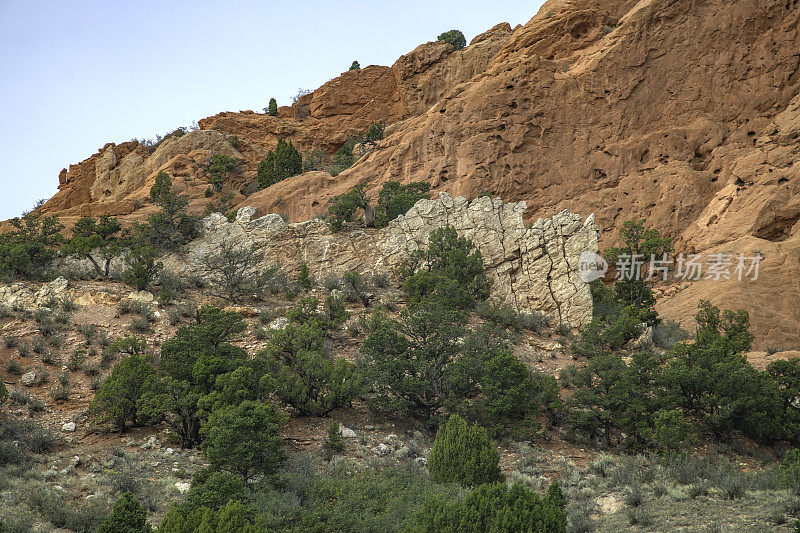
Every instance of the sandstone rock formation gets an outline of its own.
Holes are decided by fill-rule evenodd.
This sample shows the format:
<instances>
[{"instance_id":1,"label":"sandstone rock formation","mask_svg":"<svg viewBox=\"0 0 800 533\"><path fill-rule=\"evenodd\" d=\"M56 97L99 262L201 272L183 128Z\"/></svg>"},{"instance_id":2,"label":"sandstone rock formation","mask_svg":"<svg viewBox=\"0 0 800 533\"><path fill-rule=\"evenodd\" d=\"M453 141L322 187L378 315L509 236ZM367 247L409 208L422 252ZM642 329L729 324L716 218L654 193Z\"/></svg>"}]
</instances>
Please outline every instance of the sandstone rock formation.
<instances>
[{"instance_id":1,"label":"sandstone rock formation","mask_svg":"<svg viewBox=\"0 0 800 533\"><path fill-rule=\"evenodd\" d=\"M528 23L513 29L501 23L477 38L458 52L441 43L425 43L387 67L374 66L342 74L272 117L254 112L225 113L199 121L202 128L222 139L237 136L244 166L232 186L235 207L256 206L260 213L282 213L294 221L307 220L323 211L330 198L363 181L373 198L384 180L428 181L436 191L473 198L483 193L526 203L525 220L552 216L564 210L595 214L603 248L612 244L623 221L641 218L675 240L678 252L764 251L766 276L758 283L698 281L676 296L661 299L658 309L669 318L690 320L698 297L707 297L719 307L750 309L757 344L790 347L800 346L800 288L797 275L800 247L800 17L799 0L549 0ZM62 174L61 190L45 207L45 211L73 216L106 212L134 217L152 208L146 197L147 184L159 167L186 173L195 209L203 207L201 176L195 172L194 143L169 151L169 160L146 155L138 144L125 143L105 149ZM351 134L364 130L376 119L386 123L386 138L337 178L320 171L296 176L244 199L240 185L251 179L258 160L284 136L304 150L319 148L332 152Z\"/></svg>"},{"instance_id":2,"label":"sandstone rock formation","mask_svg":"<svg viewBox=\"0 0 800 533\"><path fill-rule=\"evenodd\" d=\"M472 240L481 252L487 272L493 280L492 297L496 301L524 311L546 313L556 323L565 323L577 328L591 320L592 304L589 288L577 275L578 258L583 251L596 251L598 230L591 216L584 220L578 215L565 211L547 219L540 219L527 229L523 221L524 203L506 203L496 198L482 197L470 202L462 197L452 198L444 193L434 200L421 200L405 214L380 230L352 228L334 234L327 223L318 219L288 225L279 215L273 214L254 219L255 208L241 208L234 222L217 213L204 220L205 235L189 244L186 254L172 257L165 263L168 268L180 271L190 270L202 273L204 257L220 247L223 242L233 242L256 248L262 256L264 267L279 263L288 271L295 274L301 263L306 262L314 275L339 274L352 270L365 274L386 272L394 276L411 251L427 245L429 233L437 227L451 225L462 235Z\"/></svg>"}]
</instances>

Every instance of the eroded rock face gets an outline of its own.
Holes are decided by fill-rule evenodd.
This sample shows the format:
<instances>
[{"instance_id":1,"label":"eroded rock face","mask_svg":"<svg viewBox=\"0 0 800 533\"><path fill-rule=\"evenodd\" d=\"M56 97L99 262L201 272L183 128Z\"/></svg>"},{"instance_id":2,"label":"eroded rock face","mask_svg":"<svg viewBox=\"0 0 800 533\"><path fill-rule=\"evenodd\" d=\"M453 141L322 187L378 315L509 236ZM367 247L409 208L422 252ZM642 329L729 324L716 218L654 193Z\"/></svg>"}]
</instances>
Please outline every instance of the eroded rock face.
<instances>
[{"instance_id":1,"label":"eroded rock face","mask_svg":"<svg viewBox=\"0 0 800 533\"><path fill-rule=\"evenodd\" d=\"M53 281L40 287L37 291L24 283L16 283L0 286L0 305L8 308L23 309L32 309L50 306L55 303L59 303L71 295L68 285L68 280L60 276Z\"/></svg>"},{"instance_id":2,"label":"eroded rock face","mask_svg":"<svg viewBox=\"0 0 800 533\"><path fill-rule=\"evenodd\" d=\"M276 213L253 219L255 208L242 208L233 223L218 213L204 219L205 236L191 243L183 260L175 255L166 261L167 268L203 272L202 259L226 241L256 247L263 256L264 266L281 263L288 272L294 273L304 261L314 275L339 274L352 270L365 274L386 272L393 276L412 251L426 246L431 230L450 224L462 235L472 240L481 252L488 275L493 279L492 299L523 311L542 312L561 322L577 327L591 320L592 302L588 286L577 275L578 258L583 251L597 251L598 230L591 216L584 221L579 215L564 211L551 218L541 219L528 228L523 222L524 202L506 203L497 198L482 197L470 202L463 198L442 194L436 199L419 201L412 209L380 230L349 228L334 234L326 222L316 219L307 222L288 224Z\"/></svg>"}]
</instances>

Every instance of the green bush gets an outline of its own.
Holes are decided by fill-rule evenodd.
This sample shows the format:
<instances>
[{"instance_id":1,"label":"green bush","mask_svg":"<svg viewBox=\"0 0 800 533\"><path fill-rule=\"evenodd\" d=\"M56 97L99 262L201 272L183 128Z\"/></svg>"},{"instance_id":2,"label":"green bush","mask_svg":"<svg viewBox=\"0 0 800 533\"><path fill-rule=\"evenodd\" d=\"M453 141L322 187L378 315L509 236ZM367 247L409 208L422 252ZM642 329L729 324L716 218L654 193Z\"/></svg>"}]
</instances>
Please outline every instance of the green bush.
<instances>
[{"instance_id":1,"label":"green bush","mask_svg":"<svg viewBox=\"0 0 800 533\"><path fill-rule=\"evenodd\" d=\"M358 211L366 208L369 204L369 199L365 192L363 184L359 184L344 194L334 197L330 200L328 208L328 219L333 231L340 231L345 222L353 222Z\"/></svg>"},{"instance_id":2,"label":"green bush","mask_svg":"<svg viewBox=\"0 0 800 533\"><path fill-rule=\"evenodd\" d=\"M694 437L691 423L685 419L683 412L679 409L670 409L657 412L654 421L654 438L658 446L662 449L668 451L672 451L680 449L694 442Z\"/></svg>"},{"instance_id":3,"label":"green bush","mask_svg":"<svg viewBox=\"0 0 800 533\"><path fill-rule=\"evenodd\" d=\"M204 436L203 447L207 457L212 466L228 470L242 477L246 482L254 476L272 476L286 459L282 444L280 429L288 421L272 405L245 400L235 406L222 407L213 411L203 425L201 431Z\"/></svg>"},{"instance_id":4,"label":"green bush","mask_svg":"<svg viewBox=\"0 0 800 533\"><path fill-rule=\"evenodd\" d=\"M138 291L146 290L153 282L163 267L163 264L157 260L159 255L156 249L152 246L143 243L135 246L127 253L125 258L126 268L123 273L123 281Z\"/></svg>"},{"instance_id":5,"label":"green bush","mask_svg":"<svg viewBox=\"0 0 800 533\"><path fill-rule=\"evenodd\" d=\"M387 181L383 186L379 193L378 202L375 211L375 227L379 228L387 226L389 222L401 215L405 214L418 200L429 198L430 183L422 182L414 182L403 185L395 181ZM371 133L367 133L368 139Z\"/></svg>"},{"instance_id":6,"label":"green bush","mask_svg":"<svg viewBox=\"0 0 800 533\"><path fill-rule=\"evenodd\" d=\"M463 34L460 30L453 29L453 30L448 31L441 34L437 37L437 41L445 42L451 45L456 50L462 49L467 46L466 40Z\"/></svg>"},{"instance_id":7,"label":"green bush","mask_svg":"<svg viewBox=\"0 0 800 533\"><path fill-rule=\"evenodd\" d=\"M491 282L485 272L481 255L470 240L459 236L451 225L433 230L430 235L427 249L414 251L404 265L401 272L402 286L408 305L414 307L424 301L436 300L449 307L461 309L471 309L478 302L488 298Z\"/></svg>"},{"instance_id":8,"label":"green bush","mask_svg":"<svg viewBox=\"0 0 800 533\"><path fill-rule=\"evenodd\" d=\"M229 343L235 336L247 328L238 313L223 311L215 307L205 306L197 312L196 323L180 327L174 336L163 344L156 376L147 377L143 385L143 393L137 404L137 415L154 423L165 421L176 433L183 447L201 442L200 428L202 412L201 399L214 391L218 377L234 370L243 364L247 357L246 351Z\"/></svg>"},{"instance_id":9,"label":"green bush","mask_svg":"<svg viewBox=\"0 0 800 533\"><path fill-rule=\"evenodd\" d=\"M229 173L238 167L240 162L235 159L223 154L217 154L212 156L208 164L205 165L204 169L208 176L209 181L216 191L222 190L223 184Z\"/></svg>"},{"instance_id":10,"label":"green bush","mask_svg":"<svg viewBox=\"0 0 800 533\"><path fill-rule=\"evenodd\" d=\"M374 143L383 139L385 127L379 122L373 122L365 135L365 141Z\"/></svg>"},{"instance_id":11,"label":"green bush","mask_svg":"<svg viewBox=\"0 0 800 533\"><path fill-rule=\"evenodd\" d=\"M466 421L457 415L453 415L438 430L431 453L428 459L428 467L434 480L438 482L456 482L468 487L504 480L499 467L499 453L489 438L485 430L476 424L469 426Z\"/></svg>"},{"instance_id":12,"label":"green bush","mask_svg":"<svg viewBox=\"0 0 800 533\"><path fill-rule=\"evenodd\" d=\"M303 262L300 267L297 281L298 285L302 290L307 291L311 289L314 285L313 281L310 276L309 269L307 263Z\"/></svg>"},{"instance_id":13,"label":"green bush","mask_svg":"<svg viewBox=\"0 0 800 533\"><path fill-rule=\"evenodd\" d=\"M124 431L129 423L136 425L141 421L138 415L137 405L142 394L144 383L155 376L155 370L143 355L133 354L124 358L114 366L112 371L95 394L90 410L98 415L101 422L110 421L119 429Z\"/></svg>"},{"instance_id":14,"label":"green bush","mask_svg":"<svg viewBox=\"0 0 800 533\"><path fill-rule=\"evenodd\" d=\"M302 172L302 158L299 152L296 150L291 141L287 143L284 139L280 139L276 147L275 151L269 151L266 156L259 164L257 170L257 177L258 183L261 188L265 188Z\"/></svg>"},{"instance_id":15,"label":"green bush","mask_svg":"<svg viewBox=\"0 0 800 533\"><path fill-rule=\"evenodd\" d=\"M340 433L340 424L334 420L330 425L328 429L326 438L323 444L325 460L329 460L337 453L342 453L345 449L345 442Z\"/></svg>"},{"instance_id":16,"label":"green bush","mask_svg":"<svg viewBox=\"0 0 800 533\"><path fill-rule=\"evenodd\" d=\"M63 227L55 216L42 216L32 210L21 217L12 218L9 222L15 228L11 231L0 234L0 278L10 281L16 279L39 279L48 270L56 254L57 248L63 241L61 233Z\"/></svg>"},{"instance_id":17,"label":"green bush","mask_svg":"<svg viewBox=\"0 0 800 533\"><path fill-rule=\"evenodd\" d=\"M285 402L291 405L302 415L324 416L334 409L348 404L362 393L365 381L354 365L343 358L334 359L323 351L324 337L320 321L320 316L316 311L316 300L311 299L314 303L314 312L308 312L299 307L286 315L300 324L291 323L283 330L274 334L266 349L258 353L257 358L266 361L267 371L264 379L269 389Z\"/></svg>"},{"instance_id":18,"label":"green bush","mask_svg":"<svg viewBox=\"0 0 800 533\"><path fill-rule=\"evenodd\" d=\"M152 531L151 527L147 522L147 512L131 492L126 492L114 505L111 514L104 519L99 525L97 529L97 533L148 533Z\"/></svg>"},{"instance_id":19,"label":"green bush","mask_svg":"<svg viewBox=\"0 0 800 533\"><path fill-rule=\"evenodd\" d=\"M350 68L348 69L349 71L356 70L360 70L360 65L358 61L354 60L351 64Z\"/></svg>"},{"instance_id":20,"label":"green bush","mask_svg":"<svg viewBox=\"0 0 800 533\"><path fill-rule=\"evenodd\" d=\"M553 483L549 488L545 498L541 498L532 490L520 484L516 484L509 488L503 483L495 483L482 485L470 493L462 500L434 500L427 504L420 514L421 531L436 533L450 532L455 533L481 533L489 531L500 533L532 532L567 533L566 501L557 483Z\"/></svg>"}]
</instances>

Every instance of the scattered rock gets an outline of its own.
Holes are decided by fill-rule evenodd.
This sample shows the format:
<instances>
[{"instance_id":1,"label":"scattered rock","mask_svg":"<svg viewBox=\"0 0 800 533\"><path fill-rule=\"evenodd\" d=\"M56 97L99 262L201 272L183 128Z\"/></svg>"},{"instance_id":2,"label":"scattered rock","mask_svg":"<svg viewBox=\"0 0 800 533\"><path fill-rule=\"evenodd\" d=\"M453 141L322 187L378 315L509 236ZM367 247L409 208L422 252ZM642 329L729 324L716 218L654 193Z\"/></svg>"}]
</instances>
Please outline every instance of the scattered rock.
<instances>
[{"instance_id":1,"label":"scattered rock","mask_svg":"<svg viewBox=\"0 0 800 533\"><path fill-rule=\"evenodd\" d=\"M339 434L344 438L356 438L357 436L356 432L353 430L342 425L340 425L339 428Z\"/></svg>"},{"instance_id":2,"label":"scattered rock","mask_svg":"<svg viewBox=\"0 0 800 533\"><path fill-rule=\"evenodd\" d=\"M134 301L142 303L151 303L154 301L154 297L152 293L143 289L142 291L134 291L129 294L127 298Z\"/></svg>"},{"instance_id":3,"label":"scattered rock","mask_svg":"<svg viewBox=\"0 0 800 533\"><path fill-rule=\"evenodd\" d=\"M373 453L379 456L385 456L391 453L391 449L388 445L384 443L380 443L379 445L374 448L373 449Z\"/></svg>"},{"instance_id":4,"label":"scattered rock","mask_svg":"<svg viewBox=\"0 0 800 533\"><path fill-rule=\"evenodd\" d=\"M27 387L32 387L36 384L37 380L37 375L35 371L29 371L21 376L20 381L21 384Z\"/></svg>"},{"instance_id":5,"label":"scattered rock","mask_svg":"<svg viewBox=\"0 0 800 533\"><path fill-rule=\"evenodd\" d=\"M72 432L76 431L76 426L75 422L67 422L62 425L62 431L68 432Z\"/></svg>"},{"instance_id":6,"label":"scattered rock","mask_svg":"<svg viewBox=\"0 0 800 533\"><path fill-rule=\"evenodd\" d=\"M191 483L187 482L182 482L180 481L175 483L175 486L179 493L183 494L189 491L191 487Z\"/></svg>"},{"instance_id":7,"label":"scattered rock","mask_svg":"<svg viewBox=\"0 0 800 533\"><path fill-rule=\"evenodd\" d=\"M286 328L290 322L286 317L280 317L275 319L270 323L268 327L273 330L282 330Z\"/></svg>"}]
</instances>

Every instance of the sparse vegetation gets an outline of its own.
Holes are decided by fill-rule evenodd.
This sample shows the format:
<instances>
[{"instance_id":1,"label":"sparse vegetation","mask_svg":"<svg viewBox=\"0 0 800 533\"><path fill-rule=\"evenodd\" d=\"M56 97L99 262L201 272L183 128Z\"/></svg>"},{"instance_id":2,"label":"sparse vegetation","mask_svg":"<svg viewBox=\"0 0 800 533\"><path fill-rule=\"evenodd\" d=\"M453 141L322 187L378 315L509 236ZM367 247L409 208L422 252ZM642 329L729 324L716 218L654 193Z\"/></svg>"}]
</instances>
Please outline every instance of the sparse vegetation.
<instances>
[{"instance_id":1,"label":"sparse vegetation","mask_svg":"<svg viewBox=\"0 0 800 533\"><path fill-rule=\"evenodd\" d=\"M456 51L462 49L467 46L466 40L462 32L459 30L454 29L441 34L437 37L437 41L444 42L451 45Z\"/></svg>"}]
</instances>

